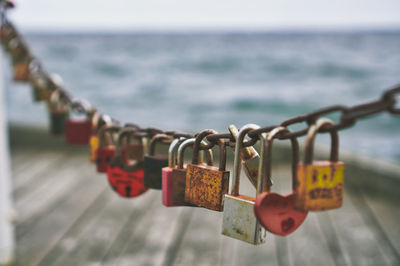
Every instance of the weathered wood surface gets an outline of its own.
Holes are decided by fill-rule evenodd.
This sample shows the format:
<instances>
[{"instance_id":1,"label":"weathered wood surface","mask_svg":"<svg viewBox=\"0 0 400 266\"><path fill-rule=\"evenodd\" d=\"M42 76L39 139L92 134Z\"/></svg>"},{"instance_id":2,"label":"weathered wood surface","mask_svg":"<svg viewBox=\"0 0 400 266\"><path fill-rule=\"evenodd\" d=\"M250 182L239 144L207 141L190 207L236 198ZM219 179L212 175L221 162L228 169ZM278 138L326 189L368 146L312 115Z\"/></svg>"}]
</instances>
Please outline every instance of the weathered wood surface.
<instances>
[{"instance_id":1,"label":"weathered wood surface","mask_svg":"<svg viewBox=\"0 0 400 266\"><path fill-rule=\"evenodd\" d=\"M94 166L88 162L86 148L66 148L61 138L54 139L39 131L32 131L28 140L19 128L12 128L11 133L13 182L16 207L20 217L16 225L17 241L17 265L28 265L400 265L400 207L399 179L382 175L371 170L350 165L346 173L346 192L343 208L326 212L310 213L301 228L286 238L268 235L267 243L256 247L220 235L222 214L204 209L183 207L167 208L162 205L160 191L149 191L139 198L129 200L118 197L108 186L105 175L96 173ZM290 188L289 168L285 165L274 168L274 191L288 192ZM242 180L241 190L244 194L255 195L248 181ZM374 180L380 183L379 189L373 189L373 183L363 180ZM39 143L45 137L45 143Z\"/></svg>"}]
</instances>

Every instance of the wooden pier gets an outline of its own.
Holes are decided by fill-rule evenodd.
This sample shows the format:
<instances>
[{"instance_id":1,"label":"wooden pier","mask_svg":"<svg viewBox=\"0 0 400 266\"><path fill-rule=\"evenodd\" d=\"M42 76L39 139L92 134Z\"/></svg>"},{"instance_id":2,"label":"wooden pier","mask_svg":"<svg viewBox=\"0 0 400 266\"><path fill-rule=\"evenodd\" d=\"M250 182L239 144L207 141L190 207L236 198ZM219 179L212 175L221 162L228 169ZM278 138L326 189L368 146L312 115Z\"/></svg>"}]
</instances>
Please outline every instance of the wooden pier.
<instances>
[{"instance_id":1,"label":"wooden pier","mask_svg":"<svg viewBox=\"0 0 400 266\"><path fill-rule=\"evenodd\" d=\"M337 210L309 214L303 225L293 234L284 238L269 234L265 245L253 246L221 235L222 213L196 208L179 207L167 208L162 205L160 191L152 190L137 198L127 200L119 197L108 186L105 175L96 173L95 168L88 160L87 148L66 147L62 138L51 137L45 130L36 130L19 127L10 127L13 192L16 209L19 215L16 224L16 264L25 266L32 265L219 265L400 265L400 172L392 171L382 172L376 167L354 163L346 166L346 182L344 206ZM290 174L288 164L274 166L274 191L290 191ZM241 190L243 194L254 195L254 191L243 177Z\"/></svg>"}]
</instances>

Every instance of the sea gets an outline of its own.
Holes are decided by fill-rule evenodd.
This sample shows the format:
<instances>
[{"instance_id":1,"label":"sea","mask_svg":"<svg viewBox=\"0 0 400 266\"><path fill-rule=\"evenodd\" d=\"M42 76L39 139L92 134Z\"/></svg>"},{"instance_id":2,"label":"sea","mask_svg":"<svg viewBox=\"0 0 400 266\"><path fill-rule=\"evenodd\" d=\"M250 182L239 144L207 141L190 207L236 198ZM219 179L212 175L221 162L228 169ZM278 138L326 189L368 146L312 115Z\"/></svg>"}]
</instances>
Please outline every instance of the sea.
<instances>
[{"instance_id":1,"label":"sea","mask_svg":"<svg viewBox=\"0 0 400 266\"><path fill-rule=\"evenodd\" d=\"M131 122L141 125L191 132L209 129L226 132L230 123L240 127L251 122L263 126L278 124L288 118L310 112L316 109L339 104L351 106L380 98L384 90L400 84L400 31L331 32L129 32L107 33L24 33L34 55L41 59L48 72L59 74L63 79L65 87L75 98L84 98L99 109L124 123ZM383 113L358 121L354 127L340 131L340 148L365 156L400 163L400 117ZM45 104L33 102L29 85L14 83L11 78L10 63L7 59L3 64L5 73L7 117L9 122L42 127L47 127L48 116ZM329 145L328 135L316 139L317 143ZM305 125L297 125L290 129L298 129ZM337 121L338 113L330 118ZM299 142L304 146L304 137Z\"/></svg>"}]
</instances>

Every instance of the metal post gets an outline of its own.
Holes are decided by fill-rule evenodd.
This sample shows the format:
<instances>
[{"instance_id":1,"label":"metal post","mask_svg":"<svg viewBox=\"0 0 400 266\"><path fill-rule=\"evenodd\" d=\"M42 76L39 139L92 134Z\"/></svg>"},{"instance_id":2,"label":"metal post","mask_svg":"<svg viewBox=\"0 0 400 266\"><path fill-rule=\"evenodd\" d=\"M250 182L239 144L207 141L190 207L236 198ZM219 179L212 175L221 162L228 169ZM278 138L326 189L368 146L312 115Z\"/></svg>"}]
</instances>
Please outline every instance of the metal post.
<instances>
[{"instance_id":1,"label":"metal post","mask_svg":"<svg viewBox=\"0 0 400 266\"><path fill-rule=\"evenodd\" d=\"M0 48L0 265L9 265L13 263L15 254L15 247L14 228L11 220L11 216L13 208L11 181L10 158L9 147L5 109L4 88L3 65L4 61L3 52Z\"/></svg>"}]
</instances>

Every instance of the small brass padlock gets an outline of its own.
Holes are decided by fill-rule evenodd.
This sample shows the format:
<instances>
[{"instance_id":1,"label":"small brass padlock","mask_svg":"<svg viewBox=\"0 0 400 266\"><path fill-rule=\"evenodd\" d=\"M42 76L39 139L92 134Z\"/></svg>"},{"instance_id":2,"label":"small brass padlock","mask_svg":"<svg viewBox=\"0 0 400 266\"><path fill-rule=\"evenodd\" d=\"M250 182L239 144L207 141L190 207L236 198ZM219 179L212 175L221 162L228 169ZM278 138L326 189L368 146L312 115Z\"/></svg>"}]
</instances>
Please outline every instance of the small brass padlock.
<instances>
[{"instance_id":1,"label":"small brass padlock","mask_svg":"<svg viewBox=\"0 0 400 266\"><path fill-rule=\"evenodd\" d=\"M220 151L219 160L219 167L216 167L200 163L199 158L200 144L203 138L211 134L216 134L217 132L213 130L205 130L198 134L193 148L193 152L192 163L187 165L185 195L185 201L193 204L197 206L206 208L212 210L219 211L223 211L223 199L225 194L228 193L229 183L229 171L226 171L226 148L225 143L221 138L218 142Z\"/></svg>"},{"instance_id":2,"label":"small brass padlock","mask_svg":"<svg viewBox=\"0 0 400 266\"><path fill-rule=\"evenodd\" d=\"M184 153L187 147L192 147L196 140L196 139L192 138L184 141L179 145L177 157L177 167L172 170L172 188L171 193L172 201L175 206L195 206L185 201L186 172L187 170L183 163L184 159ZM208 164L212 165L213 161L213 157L211 151L207 150L206 152Z\"/></svg>"},{"instance_id":3,"label":"small brass padlock","mask_svg":"<svg viewBox=\"0 0 400 266\"><path fill-rule=\"evenodd\" d=\"M53 91L51 95L50 99L48 102L48 107L50 118L50 132L55 135L60 135L64 134L65 124L65 122L69 115L69 107L67 103L65 101L63 97L63 93L60 89L56 89L58 90Z\"/></svg>"},{"instance_id":4,"label":"small brass padlock","mask_svg":"<svg viewBox=\"0 0 400 266\"><path fill-rule=\"evenodd\" d=\"M337 131L331 131L331 147L330 160L320 161L313 161L314 140L317 133L323 126L334 124L331 120L324 118L319 118L314 125L309 126L306 142L304 163L299 163L297 170L296 204L296 209L306 211L320 211L339 208L342 206L344 189L344 163L338 160L338 135Z\"/></svg>"},{"instance_id":5,"label":"small brass padlock","mask_svg":"<svg viewBox=\"0 0 400 266\"><path fill-rule=\"evenodd\" d=\"M270 192L271 182L272 156L272 145L274 138L278 137L279 134L283 133L287 134L291 132L286 128L281 126L274 129L266 135L263 133L259 134L260 143L264 144L260 147L260 153L264 159L260 166L259 171L261 178L257 189L258 193L254 207L254 212L259 222L270 232L281 236L285 236L295 231L303 222L309 212L299 211L294 208L295 202L295 195L294 191L296 179L296 169L299 158L299 145L296 137L291 137L292 155L291 179L292 181L292 192L286 195Z\"/></svg>"},{"instance_id":6,"label":"small brass padlock","mask_svg":"<svg viewBox=\"0 0 400 266\"><path fill-rule=\"evenodd\" d=\"M144 183L147 188L157 189L161 189L162 183L162 168L168 165L168 154L156 153L156 144L161 142L167 144L171 143L172 139L171 137L165 134L158 134L151 138L150 145L150 149L149 154L144 156Z\"/></svg>"},{"instance_id":7,"label":"small brass padlock","mask_svg":"<svg viewBox=\"0 0 400 266\"><path fill-rule=\"evenodd\" d=\"M259 129L259 126L252 124L248 124L241 128L236 142L235 149L233 174L231 181L231 186L229 194L224 194L224 207L222 229L222 234L254 245L265 243L266 233L265 229L261 226L254 213L255 198L239 194L240 173L241 167L241 160L240 153L243 147L244 136L251 130ZM258 182L261 182L261 174L258 170ZM260 160L262 163L262 155L260 155Z\"/></svg>"}]
</instances>

